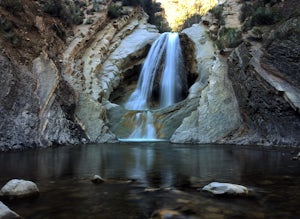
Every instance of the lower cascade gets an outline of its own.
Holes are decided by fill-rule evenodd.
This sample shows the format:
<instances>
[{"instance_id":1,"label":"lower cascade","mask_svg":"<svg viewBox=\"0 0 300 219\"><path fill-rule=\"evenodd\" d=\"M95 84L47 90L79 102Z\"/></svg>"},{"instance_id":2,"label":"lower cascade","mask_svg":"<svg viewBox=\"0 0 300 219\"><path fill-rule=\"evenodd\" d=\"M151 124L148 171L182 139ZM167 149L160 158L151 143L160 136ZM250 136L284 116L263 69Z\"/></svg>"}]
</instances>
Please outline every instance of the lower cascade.
<instances>
[{"instance_id":1,"label":"lower cascade","mask_svg":"<svg viewBox=\"0 0 300 219\"><path fill-rule=\"evenodd\" d=\"M178 33L163 33L152 45L144 63L140 74L136 88L125 104L125 109L132 111L136 111L134 118L132 118L134 125L134 129L127 139L120 139L124 141L151 141L164 140L157 137L156 129L154 123L154 117L150 109L153 108L162 108L170 106L183 99L183 93L187 86L185 71L180 44L179 35Z\"/></svg>"}]
</instances>

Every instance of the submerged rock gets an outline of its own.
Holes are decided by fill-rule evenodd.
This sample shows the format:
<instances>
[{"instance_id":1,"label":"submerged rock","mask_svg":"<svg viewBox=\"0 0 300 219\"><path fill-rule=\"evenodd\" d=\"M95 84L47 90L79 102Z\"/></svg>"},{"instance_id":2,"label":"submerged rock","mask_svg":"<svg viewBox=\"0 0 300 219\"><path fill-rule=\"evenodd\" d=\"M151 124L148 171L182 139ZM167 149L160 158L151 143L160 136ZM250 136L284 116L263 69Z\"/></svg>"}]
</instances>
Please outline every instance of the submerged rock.
<instances>
[{"instance_id":1,"label":"submerged rock","mask_svg":"<svg viewBox=\"0 0 300 219\"><path fill-rule=\"evenodd\" d=\"M19 179L13 179L8 182L7 182L5 186L3 186L0 192L0 196L2 196L12 198L19 198L33 196L38 194L39 192L39 190L37 186L34 182L30 181L23 180Z\"/></svg>"},{"instance_id":2,"label":"submerged rock","mask_svg":"<svg viewBox=\"0 0 300 219\"><path fill-rule=\"evenodd\" d=\"M249 192L248 188L244 186L235 184L227 183L212 182L201 189L212 193L215 195L226 195L224 194L233 195L247 195Z\"/></svg>"},{"instance_id":3,"label":"submerged rock","mask_svg":"<svg viewBox=\"0 0 300 219\"><path fill-rule=\"evenodd\" d=\"M181 216L181 213L177 211L173 210L165 209L162 209L155 211L152 215L151 219L182 219L184 218L182 214Z\"/></svg>"},{"instance_id":4,"label":"submerged rock","mask_svg":"<svg viewBox=\"0 0 300 219\"><path fill-rule=\"evenodd\" d=\"M0 201L0 219L6 219L21 218L19 215L10 209Z\"/></svg>"},{"instance_id":5,"label":"submerged rock","mask_svg":"<svg viewBox=\"0 0 300 219\"><path fill-rule=\"evenodd\" d=\"M91 180L93 183L98 184L105 182L104 181L104 180L101 176L97 175L94 175L92 179Z\"/></svg>"}]
</instances>

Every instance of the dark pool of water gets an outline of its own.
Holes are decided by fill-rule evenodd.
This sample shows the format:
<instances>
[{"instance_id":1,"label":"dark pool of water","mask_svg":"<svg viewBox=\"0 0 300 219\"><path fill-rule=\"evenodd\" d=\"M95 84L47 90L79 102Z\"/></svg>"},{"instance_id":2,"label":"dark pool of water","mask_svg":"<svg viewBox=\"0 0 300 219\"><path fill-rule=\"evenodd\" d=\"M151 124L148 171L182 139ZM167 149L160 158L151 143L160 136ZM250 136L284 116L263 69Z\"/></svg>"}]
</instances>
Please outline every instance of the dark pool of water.
<instances>
[{"instance_id":1,"label":"dark pool of water","mask_svg":"<svg viewBox=\"0 0 300 219\"><path fill-rule=\"evenodd\" d=\"M174 209L189 218L211 219L262 218L279 219L300 218L300 161L291 159L297 153L297 149L269 149L254 147L222 146L208 145L174 145L165 143L130 143L66 147L19 152L0 153L0 187L13 178L27 179L36 182L40 190L39 197L28 200L2 200L5 204L25 218L88 218L111 219L148 219L157 209ZM213 181L226 182L241 184L253 189L253 195L249 197L215 197L199 190L203 186ZM108 181L98 185L91 183L90 178L95 174L100 175ZM127 179L134 179L129 184Z\"/></svg>"}]
</instances>

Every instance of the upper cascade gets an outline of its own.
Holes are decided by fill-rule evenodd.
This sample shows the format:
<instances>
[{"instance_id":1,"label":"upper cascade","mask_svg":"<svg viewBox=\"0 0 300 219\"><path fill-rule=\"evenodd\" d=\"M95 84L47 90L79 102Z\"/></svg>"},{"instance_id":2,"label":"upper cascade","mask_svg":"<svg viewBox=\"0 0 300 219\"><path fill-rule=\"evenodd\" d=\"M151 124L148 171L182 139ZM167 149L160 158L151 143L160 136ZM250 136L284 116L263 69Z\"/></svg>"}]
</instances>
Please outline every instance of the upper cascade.
<instances>
[{"instance_id":1,"label":"upper cascade","mask_svg":"<svg viewBox=\"0 0 300 219\"><path fill-rule=\"evenodd\" d=\"M186 89L186 76L185 74L179 37L179 33L172 33L166 32L161 35L153 44L149 52L143 65L136 89L131 95L125 105L125 108L129 110L149 110L149 103L152 97L154 82L159 80L159 93L160 101L159 107L167 107L181 100L183 90Z\"/></svg>"},{"instance_id":2,"label":"upper cascade","mask_svg":"<svg viewBox=\"0 0 300 219\"><path fill-rule=\"evenodd\" d=\"M151 101L153 99L153 93L159 93L159 107L167 107L181 100L182 98L183 89L186 88L186 79L180 45L179 34L177 33L163 33L153 44L148 54L144 63L139 77L137 86L136 88L125 105L125 108L129 110L136 110L137 112L133 119L135 128L128 138L131 141L149 141L158 140L157 137L155 128L154 119L150 110Z\"/></svg>"}]
</instances>

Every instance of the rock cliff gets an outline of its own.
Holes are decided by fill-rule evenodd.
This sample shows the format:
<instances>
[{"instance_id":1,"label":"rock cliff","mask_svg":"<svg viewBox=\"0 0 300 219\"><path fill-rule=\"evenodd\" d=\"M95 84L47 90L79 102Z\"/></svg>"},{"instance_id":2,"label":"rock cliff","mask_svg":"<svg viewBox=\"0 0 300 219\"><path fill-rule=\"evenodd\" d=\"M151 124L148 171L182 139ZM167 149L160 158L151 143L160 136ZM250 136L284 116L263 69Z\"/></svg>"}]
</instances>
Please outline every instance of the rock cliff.
<instances>
[{"instance_id":1,"label":"rock cliff","mask_svg":"<svg viewBox=\"0 0 300 219\"><path fill-rule=\"evenodd\" d=\"M229 77L231 78L239 104L240 111L243 117L244 125L241 136L234 142L250 144L277 145L299 145L300 139L300 122L299 109L300 97L299 82L300 37L299 33L300 23L300 18L291 18L280 25L267 36L265 42L261 45L244 43L234 50L229 59Z\"/></svg>"},{"instance_id":2,"label":"rock cliff","mask_svg":"<svg viewBox=\"0 0 300 219\"><path fill-rule=\"evenodd\" d=\"M177 143L212 143L219 142L231 133L238 129L241 123L241 120L237 102L232 86L231 82L228 78L227 73L227 66L226 61L221 56L217 54L216 49L209 37L204 26L200 25L193 25L192 27L184 30L183 33L193 40L195 44L195 57L197 64L198 80L191 86L188 99L198 98L197 107L189 116L185 117L181 125L176 130L172 136L170 141Z\"/></svg>"},{"instance_id":3,"label":"rock cliff","mask_svg":"<svg viewBox=\"0 0 300 219\"><path fill-rule=\"evenodd\" d=\"M0 150L19 149L37 147L47 147L51 145L116 142L119 134L127 131L117 130L117 125L126 112L120 104L135 86L141 65L151 45L160 35L155 27L147 23L148 17L140 7L123 7L123 12L117 19L108 18L108 6L112 3L103 1L97 11L87 18L94 21L71 27L65 26L59 19L49 16L42 11L38 1L24 0L26 4L21 11L12 13L0 5L0 113ZM274 145L300 145L300 94L299 90L300 30L300 16L289 12L289 16L267 27L263 26L260 31L244 30L246 20L242 25L239 18L243 7L241 1L227 0L222 13L223 25L211 14L203 18L203 24L196 24L182 31L180 36L187 69L189 88L187 99L168 108L153 111L159 138L169 139L175 143L224 143ZM280 7L285 8L289 1L278 3ZM226 38L228 34L235 37L235 41ZM87 6L85 13L92 7Z\"/></svg>"},{"instance_id":4,"label":"rock cliff","mask_svg":"<svg viewBox=\"0 0 300 219\"><path fill-rule=\"evenodd\" d=\"M265 1L265 3L259 1L247 2L228 0L219 8L223 9L222 16L218 17L223 21L217 20L211 14L204 18L204 22L210 26L209 30L222 52L228 63L228 76L232 83L242 121L240 128L225 139L225 142L239 144L279 145L298 146L300 133L299 121L300 117L299 112L299 71L300 49L299 18L299 4L292 0L282 1ZM233 7L241 9L233 13L228 13L228 9ZM235 41L236 46L227 42L229 38L231 42ZM220 35L225 32L224 27L227 31L226 35ZM217 27L217 31L213 27Z\"/></svg>"},{"instance_id":5,"label":"rock cliff","mask_svg":"<svg viewBox=\"0 0 300 219\"><path fill-rule=\"evenodd\" d=\"M145 56L150 45L158 36L157 29L147 23L148 16L139 8L126 7L123 15L116 19L108 19L107 14L107 4L102 5L101 9L93 15L94 22L77 26L73 30L63 27L59 20L52 18L41 11L38 3L27 0L28 5L11 17L7 13L6 8L1 6L1 25L13 24L22 25L22 15L28 23L24 23L23 29L19 27L13 32L21 42L20 46L12 43L2 44L6 36L1 37L0 68L1 73L0 126L0 150L19 149L40 146L45 147L58 144L75 144L86 143L115 142L117 137L107 127L108 122L104 103L108 105L111 92L117 87L124 78L124 74L128 69L140 64ZM68 31L72 31L73 35L66 39L60 37ZM26 29L34 25L36 29L30 33ZM37 9L39 16L34 16ZM7 31L1 26L1 31ZM32 34L32 38L26 37Z\"/></svg>"}]
</instances>

